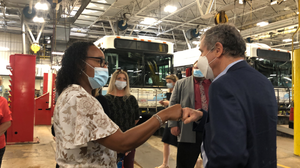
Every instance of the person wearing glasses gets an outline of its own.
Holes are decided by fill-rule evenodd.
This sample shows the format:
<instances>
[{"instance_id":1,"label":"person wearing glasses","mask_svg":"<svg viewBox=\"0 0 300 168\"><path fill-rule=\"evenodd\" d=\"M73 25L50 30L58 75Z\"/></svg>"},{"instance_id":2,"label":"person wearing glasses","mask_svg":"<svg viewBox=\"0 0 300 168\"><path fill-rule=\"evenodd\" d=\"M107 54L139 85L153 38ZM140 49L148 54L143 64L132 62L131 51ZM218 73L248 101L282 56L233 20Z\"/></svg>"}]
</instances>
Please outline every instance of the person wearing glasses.
<instances>
[{"instance_id":1,"label":"person wearing glasses","mask_svg":"<svg viewBox=\"0 0 300 168\"><path fill-rule=\"evenodd\" d=\"M138 103L136 99L133 95L130 94L130 89L128 73L121 69L117 69L112 75L109 83L107 95L104 96L107 100L110 111L110 118L118 125L120 129L124 132L135 126L139 120L140 113ZM134 163L135 149L134 149L124 157L123 166L125 168L132 168L134 167Z\"/></svg>"},{"instance_id":2,"label":"person wearing glasses","mask_svg":"<svg viewBox=\"0 0 300 168\"><path fill-rule=\"evenodd\" d=\"M175 105L164 110L158 113L144 123L138 126L124 132L106 115L99 101L92 96L92 90L103 87L107 83L108 75L107 63L103 52L90 42L79 42L71 45L65 52L62 59L62 66L57 75L56 88L59 95L55 108L53 117L54 121L54 128L56 136L56 161L60 167L84 167L117 168L117 152L124 153L132 150L145 142L155 131L161 127L166 120L177 120L181 118L182 113L182 109L180 105Z\"/></svg>"}]
</instances>

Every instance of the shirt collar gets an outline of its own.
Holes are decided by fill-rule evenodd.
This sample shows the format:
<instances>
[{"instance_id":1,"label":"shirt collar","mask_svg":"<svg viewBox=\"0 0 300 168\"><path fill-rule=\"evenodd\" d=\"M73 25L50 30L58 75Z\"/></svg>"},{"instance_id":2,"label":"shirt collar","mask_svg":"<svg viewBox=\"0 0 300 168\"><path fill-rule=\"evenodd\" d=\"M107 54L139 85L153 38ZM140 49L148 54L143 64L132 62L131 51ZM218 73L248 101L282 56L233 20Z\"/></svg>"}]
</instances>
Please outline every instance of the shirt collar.
<instances>
[{"instance_id":1,"label":"shirt collar","mask_svg":"<svg viewBox=\"0 0 300 168\"><path fill-rule=\"evenodd\" d=\"M234 62L230 64L212 81L214 82L215 81L222 76L226 74L229 69L230 68L234 65L244 60L242 59L243 60L239 60Z\"/></svg>"}]
</instances>

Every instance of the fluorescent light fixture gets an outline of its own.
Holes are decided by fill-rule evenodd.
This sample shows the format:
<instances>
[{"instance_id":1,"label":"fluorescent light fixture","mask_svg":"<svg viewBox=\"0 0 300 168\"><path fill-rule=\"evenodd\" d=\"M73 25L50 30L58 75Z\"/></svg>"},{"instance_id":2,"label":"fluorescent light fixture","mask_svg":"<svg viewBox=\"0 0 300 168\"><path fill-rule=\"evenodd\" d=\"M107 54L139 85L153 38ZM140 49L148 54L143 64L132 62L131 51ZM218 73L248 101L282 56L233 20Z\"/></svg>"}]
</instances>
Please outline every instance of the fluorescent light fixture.
<instances>
[{"instance_id":1,"label":"fluorescent light fixture","mask_svg":"<svg viewBox=\"0 0 300 168\"><path fill-rule=\"evenodd\" d=\"M199 32L205 32L211 28L212 27L207 27L199 30L201 31Z\"/></svg>"},{"instance_id":2,"label":"fluorescent light fixture","mask_svg":"<svg viewBox=\"0 0 300 168\"><path fill-rule=\"evenodd\" d=\"M33 19L33 23L34 22L44 23L45 22L44 18L35 16Z\"/></svg>"},{"instance_id":3,"label":"fluorescent light fixture","mask_svg":"<svg viewBox=\"0 0 300 168\"><path fill-rule=\"evenodd\" d=\"M63 55L65 53L63 52L57 52L53 51L52 54L55 55Z\"/></svg>"},{"instance_id":4,"label":"fluorescent light fixture","mask_svg":"<svg viewBox=\"0 0 300 168\"><path fill-rule=\"evenodd\" d=\"M141 22L139 23L144 24L149 24L147 25L153 24L158 21L154 18L146 18Z\"/></svg>"},{"instance_id":5,"label":"fluorescent light fixture","mask_svg":"<svg viewBox=\"0 0 300 168\"><path fill-rule=\"evenodd\" d=\"M165 7L164 10L166 12L172 13L176 11L178 9L176 8L178 7L169 5Z\"/></svg>"},{"instance_id":6,"label":"fluorescent light fixture","mask_svg":"<svg viewBox=\"0 0 300 168\"><path fill-rule=\"evenodd\" d=\"M193 41L192 43L196 45L199 45L200 43L200 41Z\"/></svg>"},{"instance_id":7,"label":"fluorescent light fixture","mask_svg":"<svg viewBox=\"0 0 300 168\"><path fill-rule=\"evenodd\" d=\"M299 12L295 12L298 14L299 14Z\"/></svg>"},{"instance_id":8,"label":"fluorescent light fixture","mask_svg":"<svg viewBox=\"0 0 300 168\"><path fill-rule=\"evenodd\" d=\"M92 3L88 3L90 4L86 7L89 8L94 8L98 6Z\"/></svg>"},{"instance_id":9,"label":"fluorescent light fixture","mask_svg":"<svg viewBox=\"0 0 300 168\"><path fill-rule=\"evenodd\" d=\"M239 4L243 4L243 0L239 0Z\"/></svg>"},{"instance_id":10,"label":"fluorescent light fixture","mask_svg":"<svg viewBox=\"0 0 300 168\"><path fill-rule=\"evenodd\" d=\"M72 28L71 29L72 32L85 33L87 32L87 30L82 28L74 28L76 27Z\"/></svg>"},{"instance_id":11,"label":"fluorescent light fixture","mask_svg":"<svg viewBox=\"0 0 300 168\"><path fill-rule=\"evenodd\" d=\"M65 14L63 14L62 13L61 18L67 18L69 16Z\"/></svg>"},{"instance_id":12,"label":"fluorescent light fixture","mask_svg":"<svg viewBox=\"0 0 300 168\"><path fill-rule=\"evenodd\" d=\"M291 42L293 40L291 39L284 39L283 42Z\"/></svg>"},{"instance_id":13,"label":"fluorescent light fixture","mask_svg":"<svg viewBox=\"0 0 300 168\"><path fill-rule=\"evenodd\" d=\"M107 3L107 1L105 0L99 0L96 2L103 3Z\"/></svg>"},{"instance_id":14,"label":"fluorescent light fixture","mask_svg":"<svg viewBox=\"0 0 300 168\"><path fill-rule=\"evenodd\" d=\"M86 37L87 35L88 34L74 32L72 32L71 31L70 36Z\"/></svg>"},{"instance_id":15,"label":"fluorescent light fixture","mask_svg":"<svg viewBox=\"0 0 300 168\"><path fill-rule=\"evenodd\" d=\"M0 51L9 51L10 49L6 47L0 47Z\"/></svg>"},{"instance_id":16,"label":"fluorescent light fixture","mask_svg":"<svg viewBox=\"0 0 300 168\"><path fill-rule=\"evenodd\" d=\"M37 4L36 2L35 8L38 10L48 10L48 7L46 3L42 3L38 2Z\"/></svg>"},{"instance_id":17,"label":"fluorescent light fixture","mask_svg":"<svg viewBox=\"0 0 300 168\"><path fill-rule=\"evenodd\" d=\"M100 12L95 10L94 10L84 9L82 13L85 14L93 13Z\"/></svg>"},{"instance_id":18,"label":"fluorescent light fixture","mask_svg":"<svg viewBox=\"0 0 300 168\"><path fill-rule=\"evenodd\" d=\"M277 1L273 1L269 4L272 5L278 4L277 3Z\"/></svg>"},{"instance_id":19,"label":"fluorescent light fixture","mask_svg":"<svg viewBox=\"0 0 300 168\"><path fill-rule=\"evenodd\" d=\"M51 40L48 40L47 43L50 44L51 42Z\"/></svg>"},{"instance_id":20,"label":"fluorescent light fixture","mask_svg":"<svg viewBox=\"0 0 300 168\"><path fill-rule=\"evenodd\" d=\"M262 27L268 25L269 23L264 21L262 22L257 23L257 27L258 26Z\"/></svg>"},{"instance_id":21,"label":"fluorescent light fixture","mask_svg":"<svg viewBox=\"0 0 300 168\"><path fill-rule=\"evenodd\" d=\"M270 76L278 76L275 74L270 74Z\"/></svg>"}]
</instances>

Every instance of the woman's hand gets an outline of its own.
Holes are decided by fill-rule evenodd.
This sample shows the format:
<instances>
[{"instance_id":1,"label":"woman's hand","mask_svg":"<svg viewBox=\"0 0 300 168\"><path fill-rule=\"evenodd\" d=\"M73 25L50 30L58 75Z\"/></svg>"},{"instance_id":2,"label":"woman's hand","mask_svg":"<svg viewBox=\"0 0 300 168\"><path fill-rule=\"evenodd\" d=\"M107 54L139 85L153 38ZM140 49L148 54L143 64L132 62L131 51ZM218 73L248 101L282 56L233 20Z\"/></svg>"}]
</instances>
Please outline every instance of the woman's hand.
<instances>
[{"instance_id":1,"label":"woman's hand","mask_svg":"<svg viewBox=\"0 0 300 168\"><path fill-rule=\"evenodd\" d=\"M164 101L162 100L158 102L160 103L160 104L166 107L169 106L169 101Z\"/></svg>"},{"instance_id":2,"label":"woman's hand","mask_svg":"<svg viewBox=\"0 0 300 168\"><path fill-rule=\"evenodd\" d=\"M163 121L170 120L179 120L182 116L182 109L180 104L175 104L177 105L174 105L165 109L158 113L158 114L162 119Z\"/></svg>"}]
</instances>

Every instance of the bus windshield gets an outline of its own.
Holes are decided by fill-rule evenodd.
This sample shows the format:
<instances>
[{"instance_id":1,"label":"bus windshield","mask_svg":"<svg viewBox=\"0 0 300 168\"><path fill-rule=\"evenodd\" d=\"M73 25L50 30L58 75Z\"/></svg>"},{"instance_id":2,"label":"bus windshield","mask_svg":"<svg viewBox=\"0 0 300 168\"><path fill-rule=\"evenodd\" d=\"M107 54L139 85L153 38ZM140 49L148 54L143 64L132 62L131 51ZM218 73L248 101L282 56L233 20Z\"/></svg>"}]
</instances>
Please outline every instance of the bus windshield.
<instances>
[{"instance_id":1,"label":"bus windshield","mask_svg":"<svg viewBox=\"0 0 300 168\"><path fill-rule=\"evenodd\" d=\"M135 51L128 51L116 49L107 49L103 52L105 53L106 61L108 61L109 79L110 80L111 75L115 70L120 69L127 71L129 77L130 87L162 87L166 86L165 77L173 72L172 59L172 55L162 54L146 53Z\"/></svg>"},{"instance_id":2,"label":"bus windshield","mask_svg":"<svg viewBox=\"0 0 300 168\"><path fill-rule=\"evenodd\" d=\"M251 58L250 64L257 70L267 77L270 80L274 87L278 87L291 88L292 86L292 62L290 61L279 61L271 60L260 58Z\"/></svg>"}]
</instances>

